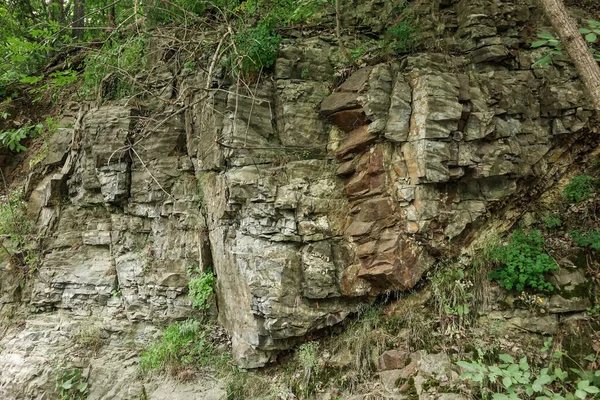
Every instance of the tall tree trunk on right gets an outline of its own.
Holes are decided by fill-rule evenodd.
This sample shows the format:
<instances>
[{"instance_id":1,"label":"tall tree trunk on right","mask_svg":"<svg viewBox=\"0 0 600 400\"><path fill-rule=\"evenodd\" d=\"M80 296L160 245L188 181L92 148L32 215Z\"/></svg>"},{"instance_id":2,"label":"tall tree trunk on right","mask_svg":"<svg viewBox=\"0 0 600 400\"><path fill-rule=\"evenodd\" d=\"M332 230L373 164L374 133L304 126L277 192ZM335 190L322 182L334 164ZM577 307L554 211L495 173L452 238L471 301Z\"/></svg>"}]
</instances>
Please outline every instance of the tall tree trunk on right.
<instances>
[{"instance_id":1,"label":"tall tree trunk on right","mask_svg":"<svg viewBox=\"0 0 600 400\"><path fill-rule=\"evenodd\" d=\"M557 32L563 48L565 49L575 66L586 88L591 96L592 102L598 116L600 116L600 68L589 50L588 45L580 33L576 22L570 17L567 9L562 0L539 0L553 27Z\"/></svg>"},{"instance_id":2,"label":"tall tree trunk on right","mask_svg":"<svg viewBox=\"0 0 600 400\"><path fill-rule=\"evenodd\" d=\"M85 17L85 0L74 0L73 12L72 29L73 27L72 35L73 39L78 40L78 41L82 40L84 35Z\"/></svg>"}]
</instances>

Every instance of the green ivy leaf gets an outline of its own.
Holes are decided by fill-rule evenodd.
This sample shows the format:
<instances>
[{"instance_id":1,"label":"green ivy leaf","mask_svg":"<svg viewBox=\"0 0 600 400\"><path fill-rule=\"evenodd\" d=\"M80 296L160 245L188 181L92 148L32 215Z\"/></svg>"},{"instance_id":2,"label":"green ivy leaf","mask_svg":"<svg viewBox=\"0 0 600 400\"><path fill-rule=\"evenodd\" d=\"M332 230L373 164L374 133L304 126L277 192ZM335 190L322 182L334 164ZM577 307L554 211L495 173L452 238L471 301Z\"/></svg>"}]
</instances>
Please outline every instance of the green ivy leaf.
<instances>
[{"instance_id":1,"label":"green ivy leaf","mask_svg":"<svg viewBox=\"0 0 600 400\"><path fill-rule=\"evenodd\" d=\"M585 38L588 43L595 43L597 40L597 35L594 33L590 33L586 35Z\"/></svg>"}]
</instances>

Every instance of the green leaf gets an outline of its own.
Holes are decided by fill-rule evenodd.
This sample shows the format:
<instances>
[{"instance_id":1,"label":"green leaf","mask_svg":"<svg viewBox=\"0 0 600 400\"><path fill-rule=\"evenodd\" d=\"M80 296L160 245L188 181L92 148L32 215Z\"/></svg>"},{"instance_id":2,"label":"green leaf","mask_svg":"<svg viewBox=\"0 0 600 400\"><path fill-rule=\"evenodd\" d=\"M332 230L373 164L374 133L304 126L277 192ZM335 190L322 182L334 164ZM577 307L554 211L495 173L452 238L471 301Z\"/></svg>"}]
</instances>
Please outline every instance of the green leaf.
<instances>
[{"instance_id":1,"label":"green leaf","mask_svg":"<svg viewBox=\"0 0 600 400\"><path fill-rule=\"evenodd\" d=\"M471 363L464 361L460 361L456 362L457 365L466 370L469 371L473 372L477 370L477 368Z\"/></svg>"},{"instance_id":2,"label":"green leaf","mask_svg":"<svg viewBox=\"0 0 600 400\"><path fill-rule=\"evenodd\" d=\"M507 400L510 398L506 395L501 393L494 393L492 399L495 400Z\"/></svg>"},{"instance_id":3,"label":"green leaf","mask_svg":"<svg viewBox=\"0 0 600 400\"><path fill-rule=\"evenodd\" d=\"M538 37L544 39L550 40L555 39L553 35L548 33L540 33L542 34L537 34Z\"/></svg>"},{"instance_id":4,"label":"green leaf","mask_svg":"<svg viewBox=\"0 0 600 400\"><path fill-rule=\"evenodd\" d=\"M577 387L578 389L585 390L585 388L589 387L590 385L590 384L589 380L582 380L578 382Z\"/></svg>"},{"instance_id":5,"label":"green leaf","mask_svg":"<svg viewBox=\"0 0 600 400\"><path fill-rule=\"evenodd\" d=\"M579 32L582 34L588 34L592 32L590 29L584 28L579 28Z\"/></svg>"},{"instance_id":6,"label":"green leaf","mask_svg":"<svg viewBox=\"0 0 600 400\"><path fill-rule=\"evenodd\" d=\"M595 43L597 40L597 35L594 33L590 33L586 35L585 38L588 43Z\"/></svg>"},{"instance_id":7,"label":"green leaf","mask_svg":"<svg viewBox=\"0 0 600 400\"><path fill-rule=\"evenodd\" d=\"M504 377L502 380L503 385L507 388L511 387L512 386L512 382L511 378L507 377Z\"/></svg>"},{"instance_id":8,"label":"green leaf","mask_svg":"<svg viewBox=\"0 0 600 400\"><path fill-rule=\"evenodd\" d=\"M556 351L552 356L553 358L560 359L563 357L563 353L560 351Z\"/></svg>"},{"instance_id":9,"label":"green leaf","mask_svg":"<svg viewBox=\"0 0 600 400\"><path fill-rule=\"evenodd\" d=\"M578 389L578 390L575 391L575 395L578 399L585 400L585 399L587 396L586 392Z\"/></svg>"},{"instance_id":10,"label":"green leaf","mask_svg":"<svg viewBox=\"0 0 600 400\"><path fill-rule=\"evenodd\" d=\"M535 41L531 44L531 48L538 48L546 45L549 42L546 40L538 40L540 41Z\"/></svg>"},{"instance_id":11,"label":"green leaf","mask_svg":"<svg viewBox=\"0 0 600 400\"><path fill-rule=\"evenodd\" d=\"M72 385L72 384L71 380L66 380L68 381L63 382L61 386L63 389L67 390L71 389Z\"/></svg>"},{"instance_id":12,"label":"green leaf","mask_svg":"<svg viewBox=\"0 0 600 400\"><path fill-rule=\"evenodd\" d=\"M506 363L514 363L514 361L515 361L513 357L507 354L500 354L499 357L500 360Z\"/></svg>"},{"instance_id":13,"label":"green leaf","mask_svg":"<svg viewBox=\"0 0 600 400\"><path fill-rule=\"evenodd\" d=\"M88 383L86 382L82 382L77 385L77 390L82 393L85 392L88 386Z\"/></svg>"},{"instance_id":14,"label":"green leaf","mask_svg":"<svg viewBox=\"0 0 600 400\"><path fill-rule=\"evenodd\" d=\"M598 387L594 386L590 386L584 389L587 393L594 394L599 393L600 391L600 389Z\"/></svg>"},{"instance_id":15,"label":"green leaf","mask_svg":"<svg viewBox=\"0 0 600 400\"><path fill-rule=\"evenodd\" d=\"M521 370L525 371L529 369L529 365L527 359L527 357L522 357L519 362L519 366L521 369Z\"/></svg>"}]
</instances>

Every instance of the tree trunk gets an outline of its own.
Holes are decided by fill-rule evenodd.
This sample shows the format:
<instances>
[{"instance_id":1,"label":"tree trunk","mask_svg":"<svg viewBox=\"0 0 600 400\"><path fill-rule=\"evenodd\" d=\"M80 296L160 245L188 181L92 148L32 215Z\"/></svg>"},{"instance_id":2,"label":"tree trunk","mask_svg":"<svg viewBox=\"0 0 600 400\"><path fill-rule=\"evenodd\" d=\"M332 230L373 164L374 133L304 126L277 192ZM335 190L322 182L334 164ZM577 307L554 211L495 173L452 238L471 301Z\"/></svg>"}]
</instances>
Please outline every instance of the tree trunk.
<instances>
[{"instance_id":1,"label":"tree trunk","mask_svg":"<svg viewBox=\"0 0 600 400\"><path fill-rule=\"evenodd\" d=\"M557 32L563 48L565 49L577 69L578 73L591 97L594 108L598 116L600 116L600 68L591 53L586 42L580 33L576 22L569 16L568 11L562 0L539 0L553 27Z\"/></svg>"},{"instance_id":2,"label":"tree trunk","mask_svg":"<svg viewBox=\"0 0 600 400\"><path fill-rule=\"evenodd\" d=\"M85 0L75 0L73 10L73 16L72 29L73 27L72 35L73 39L78 40L82 40L84 35L85 17Z\"/></svg>"}]
</instances>

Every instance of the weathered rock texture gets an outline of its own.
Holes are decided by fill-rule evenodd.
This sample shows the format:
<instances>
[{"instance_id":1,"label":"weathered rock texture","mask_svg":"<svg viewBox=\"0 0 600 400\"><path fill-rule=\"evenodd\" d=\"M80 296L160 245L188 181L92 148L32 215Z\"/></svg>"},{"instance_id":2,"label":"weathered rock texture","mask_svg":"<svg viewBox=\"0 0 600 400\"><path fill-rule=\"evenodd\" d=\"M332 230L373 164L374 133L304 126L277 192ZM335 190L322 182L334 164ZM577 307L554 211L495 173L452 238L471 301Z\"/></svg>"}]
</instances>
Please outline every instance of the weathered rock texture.
<instances>
[{"instance_id":1,"label":"weathered rock texture","mask_svg":"<svg viewBox=\"0 0 600 400\"><path fill-rule=\"evenodd\" d=\"M84 105L66 117L64 127L52 139L44 177L32 180L30 212L44 234L42 263L33 288L20 299L44 313L60 310L71 315L115 319L139 332L140 325L185 318L189 313L186 266L215 269L220 321L232 336L235 359L242 367L259 367L272 360L277 350L290 348L307 334L337 323L384 291L412 289L438 256L454 254L470 243L469 230L527 182L542 177L568 148L564 139L584 129L592 112L571 66L559 60L547 70L530 69L540 50L528 50L532 26L536 26L539 10L526 1L463 0L440 2L440 10L415 9L423 40L433 47L391 62L379 63L360 69L338 86L336 72L343 61L333 34L285 40L272 74L249 88L213 76L206 91L206 74L175 71L153 59L160 72L152 89L158 97L187 92L187 104L158 108L152 101L141 107ZM0 394L11 397L23 387L39 387L33 377L48 365L31 357L41 351L31 319L22 332L3 338ZM368 2L362 20L349 10L344 20L359 30L380 29L370 23L390 2ZM2 303L12 303L19 294L6 271L2 278ZM15 357L15 341L33 344L33 350ZM12 372L29 362L30 371L15 377ZM569 307L557 298L556 307Z\"/></svg>"}]
</instances>

